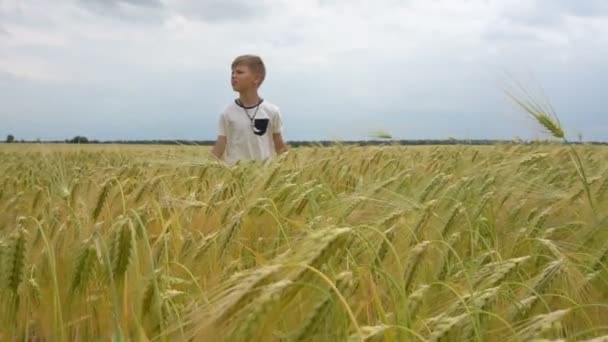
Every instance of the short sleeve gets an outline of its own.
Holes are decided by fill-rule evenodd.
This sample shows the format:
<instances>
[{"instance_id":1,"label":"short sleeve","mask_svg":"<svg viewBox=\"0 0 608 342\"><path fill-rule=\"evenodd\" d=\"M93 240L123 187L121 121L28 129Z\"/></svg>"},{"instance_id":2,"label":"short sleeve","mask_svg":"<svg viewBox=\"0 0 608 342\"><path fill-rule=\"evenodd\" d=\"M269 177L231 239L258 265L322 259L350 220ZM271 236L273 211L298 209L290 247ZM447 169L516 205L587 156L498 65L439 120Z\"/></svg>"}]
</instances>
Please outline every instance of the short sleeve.
<instances>
[{"instance_id":1,"label":"short sleeve","mask_svg":"<svg viewBox=\"0 0 608 342\"><path fill-rule=\"evenodd\" d=\"M224 112L219 116L218 131L218 135L223 136L227 136L228 127L225 112Z\"/></svg>"},{"instance_id":2,"label":"short sleeve","mask_svg":"<svg viewBox=\"0 0 608 342\"><path fill-rule=\"evenodd\" d=\"M273 134L278 134L282 132L283 126L282 116L280 111L277 107L276 109L276 113L273 119L272 125L273 129L272 128Z\"/></svg>"}]
</instances>

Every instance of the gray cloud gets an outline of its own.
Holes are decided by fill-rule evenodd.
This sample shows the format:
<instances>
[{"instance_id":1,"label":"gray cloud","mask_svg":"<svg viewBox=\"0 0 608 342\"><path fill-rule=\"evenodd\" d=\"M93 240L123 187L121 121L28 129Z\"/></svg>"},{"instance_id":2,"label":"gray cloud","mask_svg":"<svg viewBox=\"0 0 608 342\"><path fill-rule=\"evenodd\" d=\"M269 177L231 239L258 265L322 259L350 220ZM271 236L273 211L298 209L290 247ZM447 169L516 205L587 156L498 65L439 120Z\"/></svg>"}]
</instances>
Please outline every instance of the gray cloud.
<instances>
[{"instance_id":1,"label":"gray cloud","mask_svg":"<svg viewBox=\"0 0 608 342\"><path fill-rule=\"evenodd\" d=\"M158 0L79 0L80 3L86 6L104 7L115 8L119 7L122 4L141 7L154 8L162 7L164 5Z\"/></svg>"},{"instance_id":2,"label":"gray cloud","mask_svg":"<svg viewBox=\"0 0 608 342\"><path fill-rule=\"evenodd\" d=\"M608 3L604 0L587 0L583 1L561 0L541 0L538 6L540 10L547 9L572 15L586 17L604 16L608 14Z\"/></svg>"},{"instance_id":3,"label":"gray cloud","mask_svg":"<svg viewBox=\"0 0 608 342\"><path fill-rule=\"evenodd\" d=\"M493 28L482 34L482 39L489 41L494 41L517 42L535 42L535 37L528 32L515 31L502 28Z\"/></svg>"},{"instance_id":4,"label":"gray cloud","mask_svg":"<svg viewBox=\"0 0 608 342\"><path fill-rule=\"evenodd\" d=\"M558 33L559 38L568 39L565 29L567 17L575 17L586 19L604 17L608 18L608 2L601 0L575 1L564 0L531 0L524 6L514 6L504 7L500 17L501 21L496 22L489 26L487 30L480 35L487 42L502 42L511 46L516 46L515 43L528 44L536 44L544 42L547 33Z\"/></svg>"},{"instance_id":5,"label":"gray cloud","mask_svg":"<svg viewBox=\"0 0 608 342\"><path fill-rule=\"evenodd\" d=\"M267 8L260 2L248 0L202 0L198 1L183 1L175 7L183 15L190 18L210 22L228 21L235 20L249 19L263 15Z\"/></svg>"},{"instance_id":6,"label":"gray cloud","mask_svg":"<svg viewBox=\"0 0 608 342\"><path fill-rule=\"evenodd\" d=\"M608 3L603 0L587 0L583 1L561 0L538 0L527 3L531 7L524 8L513 7L506 10L505 17L512 22L534 27L545 26L554 26L559 24L566 16L587 17L599 17L608 15Z\"/></svg>"},{"instance_id":7,"label":"gray cloud","mask_svg":"<svg viewBox=\"0 0 608 342\"><path fill-rule=\"evenodd\" d=\"M18 77L16 77L13 73L7 72L9 71L0 70L0 82L5 82L9 83L10 82L14 82L18 81Z\"/></svg>"},{"instance_id":8,"label":"gray cloud","mask_svg":"<svg viewBox=\"0 0 608 342\"><path fill-rule=\"evenodd\" d=\"M267 12L267 8L264 3L247 0L202 0L198 1L184 0L169 0L164 3L159 0L78 0L79 5L96 14L106 16L117 17L123 20L157 22L166 19L170 12L177 13L189 19L213 23L236 20L246 20L262 16Z\"/></svg>"},{"instance_id":9,"label":"gray cloud","mask_svg":"<svg viewBox=\"0 0 608 342\"><path fill-rule=\"evenodd\" d=\"M47 8L48 4L47 2L41 2L38 0L33 0L26 2L19 3L19 6L11 4L12 1L16 4L15 0L4 0L0 2L0 23L0 27L4 26L5 30L12 24L17 24L27 26L45 26L49 23L49 18L41 18L36 15L41 12L51 13L51 11ZM57 7L61 7L63 5L58 3Z\"/></svg>"},{"instance_id":10,"label":"gray cloud","mask_svg":"<svg viewBox=\"0 0 608 342\"><path fill-rule=\"evenodd\" d=\"M159 23L163 21L167 16L166 8L160 0L78 0L78 5L95 14L118 19L125 21L133 21L142 22Z\"/></svg>"}]
</instances>

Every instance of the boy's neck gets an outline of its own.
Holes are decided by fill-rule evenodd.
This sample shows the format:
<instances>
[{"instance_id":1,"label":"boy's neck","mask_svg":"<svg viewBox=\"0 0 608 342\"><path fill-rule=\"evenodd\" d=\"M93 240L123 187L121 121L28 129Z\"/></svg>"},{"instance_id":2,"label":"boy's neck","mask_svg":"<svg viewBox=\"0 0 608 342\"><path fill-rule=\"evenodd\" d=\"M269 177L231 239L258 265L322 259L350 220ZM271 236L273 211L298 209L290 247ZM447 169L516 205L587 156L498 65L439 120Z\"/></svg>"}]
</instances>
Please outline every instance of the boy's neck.
<instances>
[{"instance_id":1,"label":"boy's neck","mask_svg":"<svg viewBox=\"0 0 608 342\"><path fill-rule=\"evenodd\" d=\"M258 104L261 100L261 99L258 94L257 89L240 93L239 100L241 104L242 105L246 107L254 106Z\"/></svg>"}]
</instances>

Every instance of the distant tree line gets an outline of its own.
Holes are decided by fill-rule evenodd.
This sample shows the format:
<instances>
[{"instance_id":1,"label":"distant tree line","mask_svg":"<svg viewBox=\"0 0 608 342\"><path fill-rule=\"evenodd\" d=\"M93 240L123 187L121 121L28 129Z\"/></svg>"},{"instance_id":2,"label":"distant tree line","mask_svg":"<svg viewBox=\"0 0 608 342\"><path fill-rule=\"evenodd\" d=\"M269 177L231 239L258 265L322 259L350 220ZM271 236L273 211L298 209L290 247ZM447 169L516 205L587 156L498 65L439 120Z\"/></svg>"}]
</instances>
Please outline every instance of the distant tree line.
<instances>
[{"instance_id":1,"label":"distant tree line","mask_svg":"<svg viewBox=\"0 0 608 342\"><path fill-rule=\"evenodd\" d=\"M316 141L288 141L288 144L293 147L306 147L344 145L372 146L389 145L480 145L525 144L529 145L536 144L560 144L562 143L549 140L536 141L525 141L520 139L512 140L473 139L458 139L450 138L446 139L390 140L386 139L368 140L357 140L335 141L324 140ZM80 144L129 144L152 145L167 145L210 146L214 144L216 140L112 140L108 141L90 140L87 137L78 135L70 139L66 139L62 141L29 141L19 140L19 143L57 143ZM6 139L6 143L13 143L17 142L12 134L9 134ZM599 145L608 145L608 142L584 142L584 144ZM570 142L570 144L583 144L583 142Z\"/></svg>"},{"instance_id":2,"label":"distant tree line","mask_svg":"<svg viewBox=\"0 0 608 342\"><path fill-rule=\"evenodd\" d=\"M84 144L89 143L89 141L86 137L82 136L76 136L70 140L66 140L66 143L79 144Z\"/></svg>"}]
</instances>

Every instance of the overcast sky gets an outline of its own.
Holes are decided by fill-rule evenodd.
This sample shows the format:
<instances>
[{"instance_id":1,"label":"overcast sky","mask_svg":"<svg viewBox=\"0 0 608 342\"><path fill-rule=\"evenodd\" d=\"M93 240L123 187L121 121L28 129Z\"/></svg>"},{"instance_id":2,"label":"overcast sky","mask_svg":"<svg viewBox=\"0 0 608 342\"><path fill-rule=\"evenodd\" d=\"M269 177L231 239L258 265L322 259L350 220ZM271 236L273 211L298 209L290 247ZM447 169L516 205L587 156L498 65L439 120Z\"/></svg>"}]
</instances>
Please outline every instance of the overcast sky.
<instances>
[{"instance_id":1,"label":"overcast sky","mask_svg":"<svg viewBox=\"0 0 608 342\"><path fill-rule=\"evenodd\" d=\"M379 130L404 139L432 139L525 138L545 137L538 127L508 101L501 90L509 74L535 90L541 86L571 138L581 134L585 140L608 140L608 0L171 0L0 0L0 141L9 133L20 139L63 139L81 135L96 139L215 139L219 112L236 96L229 85L230 63L238 54L260 54L269 70L260 95L281 108L284 119L286 140L366 139Z\"/></svg>"}]
</instances>

